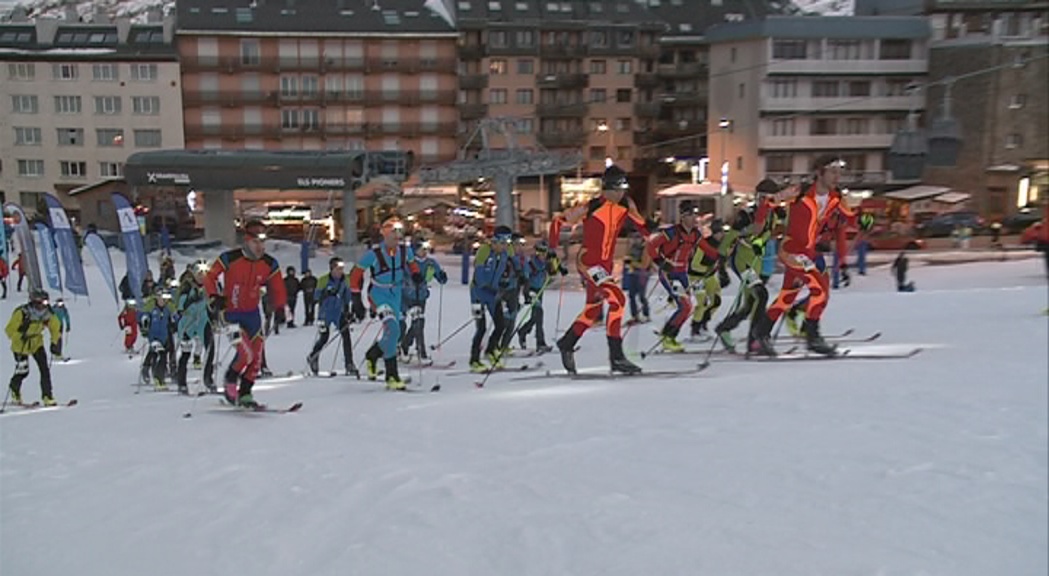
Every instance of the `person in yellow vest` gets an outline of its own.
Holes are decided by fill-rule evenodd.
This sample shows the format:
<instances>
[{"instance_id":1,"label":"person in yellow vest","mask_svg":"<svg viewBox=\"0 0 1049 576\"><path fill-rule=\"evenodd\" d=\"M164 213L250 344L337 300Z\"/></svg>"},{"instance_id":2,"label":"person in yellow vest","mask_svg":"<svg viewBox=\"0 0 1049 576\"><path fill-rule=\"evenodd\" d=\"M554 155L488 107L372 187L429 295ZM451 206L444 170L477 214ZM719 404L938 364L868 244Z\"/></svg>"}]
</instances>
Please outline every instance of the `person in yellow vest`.
<instances>
[{"instance_id":1,"label":"person in yellow vest","mask_svg":"<svg viewBox=\"0 0 1049 576\"><path fill-rule=\"evenodd\" d=\"M61 322L50 306L47 292L39 289L32 289L30 293L30 302L15 309L5 329L6 334L11 341L11 347L15 361L14 373L9 384L9 392L13 404L22 404L21 385L29 373L29 357L34 359L40 372L41 402L44 406L54 406L48 357L44 347L44 330L50 332L50 353L60 357L62 344Z\"/></svg>"}]
</instances>

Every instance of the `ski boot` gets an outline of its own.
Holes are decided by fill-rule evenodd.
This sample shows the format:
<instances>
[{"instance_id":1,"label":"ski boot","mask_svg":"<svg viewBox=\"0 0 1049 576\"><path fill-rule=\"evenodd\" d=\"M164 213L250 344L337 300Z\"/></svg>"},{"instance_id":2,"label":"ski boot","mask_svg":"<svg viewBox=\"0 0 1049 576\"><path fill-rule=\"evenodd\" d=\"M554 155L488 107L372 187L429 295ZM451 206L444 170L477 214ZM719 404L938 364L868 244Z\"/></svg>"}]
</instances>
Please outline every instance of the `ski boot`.
<instances>
[{"instance_id":1,"label":"ski boot","mask_svg":"<svg viewBox=\"0 0 1049 576\"><path fill-rule=\"evenodd\" d=\"M361 377L360 373L354 364L348 363L345 367L345 374L348 376L352 376L358 379Z\"/></svg>"},{"instance_id":2,"label":"ski boot","mask_svg":"<svg viewBox=\"0 0 1049 576\"><path fill-rule=\"evenodd\" d=\"M203 384L208 394L216 394L218 391L211 376L210 375L206 375L203 380Z\"/></svg>"},{"instance_id":3,"label":"ski boot","mask_svg":"<svg viewBox=\"0 0 1049 576\"><path fill-rule=\"evenodd\" d=\"M473 373L484 373L488 371L489 367L485 364L478 360L472 360L470 363L470 371Z\"/></svg>"},{"instance_id":4,"label":"ski boot","mask_svg":"<svg viewBox=\"0 0 1049 576\"><path fill-rule=\"evenodd\" d=\"M837 354L836 346L827 343L820 334L819 324L819 320L805 319L802 329L806 339L806 345L808 350L814 353L823 355L832 356Z\"/></svg>"},{"instance_id":5,"label":"ski boot","mask_svg":"<svg viewBox=\"0 0 1049 576\"><path fill-rule=\"evenodd\" d=\"M319 374L319 359L318 355L314 353L310 353L307 357L307 363L311 374L315 376Z\"/></svg>"},{"instance_id":6,"label":"ski boot","mask_svg":"<svg viewBox=\"0 0 1049 576\"><path fill-rule=\"evenodd\" d=\"M366 364L367 376L368 380L375 381L378 377L378 372L377 361L378 359L372 356L366 356Z\"/></svg>"},{"instance_id":7,"label":"ski boot","mask_svg":"<svg viewBox=\"0 0 1049 576\"><path fill-rule=\"evenodd\" d=\"M625 356L622 345L622 338L607 338L609 348L611 371L627 374L637 374L642 372L641 368L629 361Z\"/></svg>"},{"instance_id":8,"label":"ski boot","mask_svg":"<svg viewBox=\"0 0 1049 576\"><path fill-rule=\"evenodd\" d=\"M486 357L493 371L498 370L505 368L505 364L503 361L503 355L502 350L498 352L492 352L487 354Z\"/></svg>"},{"instance_id":9,"label":"ski boot","mask_svg":"<svg viewBox=\"0 0 1049 576\"><path fill-rule=\"evenodd\" d=\"M12 388L9 388L10 393L11 403L17 405L22 405L23 401L19 391Z\"/></svg>"},{"instance_id":10,"label":"ski boot","mask_svg":"<svg viewBox=\"0 0 1049 576\"><path fill-rule=\"evenodd\" d=\"M198 370L202 369L202 363L200 354L195 354L192 358L192 366L194 370Z\"/></svg>"},{"instance_id":11,"label":"ski boot","mask_svg":"<svg viewBox=\"0 0 1049 576\"><path fill-rule=\"evenodd\" d=\"M249 393L247 394L239 395L237 399L236 405L239 407L251 410L255 410L261 408L261 404L254 400L253 395Z\"/></svg>"},{"instance_id":12,"label":"ski boot","mask_svg":"<svg viewBox=\"0 0 1049 576\"><path fill-rule=\"evenodd\" d=\"M154 391L160 392L169 390L169 388L163 380L159 378L154 378L153 383Z\"/></svg>"},{"instance_id":13,"label":"ski boot","mask_svg":"<svg viewBox=\"0 0 1049 576\"><path fill-rule=\"evenodd\" d=\"M752 323L748 336L746 357L757 356L765 356L774 357L777 355L772 345L770 337L771 331L774 323L769 317L767 313L759 309Z\"/></svg>"},{"instance_id":14,"label":"ski boot","mask_svg":"<svg viewBox=\"0 0 1049 576\"><path fill-rule=\"evenodd\" d=\"M177 391L178 394L184 396L189 396L189 389L187 385L183 384L179 384Z\"/></svg>"},{"instance_id":15,"label":"ski boot","mask_svg":"<svg viewBox=\"0 0 1049 576\"><path fill-rule=\"evenodd\" d=\"M684 352L685 347L672 336L667 334L665 334L660 336L660 345L663 350L668 353L679 353Z\"/></svg>"},{"instance_id":16,"label":"ski boot","mask_svg":"<svg viewBox=\"0 0 1049 576\"><path fill-rule=\"evenodd\" d=\"M57 404L53 397L49 395L44 395L41 402L44 407L52 407L57 405Z\"/></svg>"},{"instance_id":17,"label":"ski boot","mask_svg":"<svg viewBox=\"0 0 1049 576\"><path fill-rule=\"evenodd\" d=\"M387 390L396 391L405 390L407 386L405 382L400 379L397 362L396 358L387 358L385 361L385 381Z\"/></svg>"},{"instance_id":18,"label":"ski boot","mask_svg":"<svg viewBox=\"0 0 1049 576\"><path fill-rule=\"evenodd\" d=\"M557 342L557 346L560 352L562 364L568 373L573 374L577 373L574 355L576 342L577 344L579 337L570 328Z\"/></svg>"},{"instance_id":19,"label":"ski boot","mask_svg":"<svg viewBox=\"0 0 1049 576\"><path fill-rule=\"evenodd\" d=\"M735 342L730 331L726 330L719 331L715 330L715 335L727 352L734 354L736 353L736 349Z\"/></svg>"},{"instance_id":20,"label":"ski boot","mask_svg":"<svg viewBox=\"0 0 1049 576\"><path fill-rule=\"evenodd\" d=\"M544 344L538 344L536 350L536 355L538 356L546 354L552 352L553 348L551 346Z\"/></svg>"},{"instance_id":21,"label":"ski boot","mask_svg":"<svg viewBox=\"0 0 1049 576\"><path fill-rule=\"evenodd\" d=\"M264 378L268 378L273 376L273 372L267 367L262 367L260 370L260 376Z\"/></svg>"},{"instance_id":22,"label":"ski boot","mask_svg":"<svg viewBox=\"0 0 1049 576\"><path fill-rule=\"evenodd\" d=\"M803 310L799 308L792 308L785 315L784 321L790 335L795 338L804 338L805 336L799 323L799 319L803 316Z\"/></svg>"}]
</instances>

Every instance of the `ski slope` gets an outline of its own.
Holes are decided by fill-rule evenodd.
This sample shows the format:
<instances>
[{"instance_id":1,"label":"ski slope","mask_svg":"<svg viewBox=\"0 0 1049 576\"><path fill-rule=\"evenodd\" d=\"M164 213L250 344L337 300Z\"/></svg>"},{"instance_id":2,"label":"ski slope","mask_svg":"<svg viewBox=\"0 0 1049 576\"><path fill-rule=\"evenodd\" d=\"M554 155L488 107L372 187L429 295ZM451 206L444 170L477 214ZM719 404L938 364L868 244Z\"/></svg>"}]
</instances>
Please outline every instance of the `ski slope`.
<instances>
[{"instance_id":1,"label":"ski slope","mask_svg":"<svg viewBox=\"0 0 1049 576\"><path fill-rule=\"evenodd\" d=\"M274 406L305 402L298 414L249 414L220 410L213 395L196 400L134 389L138 364L121 353L115 308L94 268L87 270L93 302L71 302L70 363L54 363L56 397L80 400L74 409L11 411L0 416L0 572L6 576L238 575L537 575L928 576L1045 575L1048 569L1047 432L1047 287L1040 260L1015 262L912 268L919 292L897 295L884 267L833 294L823 325L826 334L854 327L857 336L883 331L877 347L926 347L909 360L754 363L717 359L697 378L604 381L514 380L515 374L495 374L480 391L471 376L432 370L410 372L425 388L440 381L440 393L389 393L378 384L345 379L281 379L256 385L256 397ZM296 327L270 339L267 349L274 372L301 371L315 329ZM462 285L444 288L441 328L445 336L469 317L469 305ZM608 365L602 331L581 340L580 368ZM440 352L465 367L472 329L466 329ZM698 358L653 356L642 363L647 369L685 368ZM631 330L626 347L637 352L655 341L649 325ZM561 326L581 307L582 293L565 290ZM546 295L547 329L553 333L558 293ZM27 401L40 397L35 368L23 388ZM437 342L437 291L428 322L429 342ZM6 383L13 364L3 355L0 376ZM319 363L324 371L332 365L332 345ZM4 300L5 322L13 300Z\"/></svg>"}]
</instances>

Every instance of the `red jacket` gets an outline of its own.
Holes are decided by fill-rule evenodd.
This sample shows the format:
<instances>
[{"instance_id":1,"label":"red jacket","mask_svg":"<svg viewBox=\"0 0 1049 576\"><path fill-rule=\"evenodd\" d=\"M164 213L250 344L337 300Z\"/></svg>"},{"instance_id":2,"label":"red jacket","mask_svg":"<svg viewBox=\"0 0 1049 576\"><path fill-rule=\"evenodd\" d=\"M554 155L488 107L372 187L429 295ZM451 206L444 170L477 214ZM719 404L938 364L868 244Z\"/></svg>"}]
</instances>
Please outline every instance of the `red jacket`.
<instances>
[{"instance_id":1,"label":"red jacket","mask_svg":"<svg viewBox=\"0 0 1049 576\"><path fill-rule=\"evenodd\" d=\"M225 299L225 310L231 312L258 311L261 299L260 289L265 286L274 309L283 309L287 302L285 287L278 262L272 256L264 255L258 259L252 259L246 256L241 248L222 253L212 265L205 278L204 287L210 297L219 293L217 284L219 276L223 276L223 295Z\"/></svg>"},{"instance_id":2,"label":"red jacket","mask_svg":"<svg viewBox=\"0 0 1049 576\"><path fill-rule=\"evenodd\" d=\"M823 240L833 241L840 261L843 261L848 251L846 232L847 228L856 225L856 214L845 205L841 192L835 190L830 192L824 211L820 214L816 196L816 184L813 184L806 192L798 196L789 209L786 231L781 249L782 253L793 255L802 254L814 260L817 254L817 244Z\"/></svg>"},{"instance_id":3,"label":"red jacket","mask_svg":"<svg viewBox=\"0 0 1049 576\"><path fill-rule=\"evenodd\" d=\"M135 309L130 307L127 307L122 311L118 317L118 324L121 329L129 326L133 327L137 326L137 313Z\"/></svg>"},{"instance_id":4,"label":"red jacket","mask_svg":"<svg viewBox=\"0 0 1049 576\"><path fill-rule=\"evenodd\" d=\"M673 272L686 272L693 254L697 247L707 255L716 260L719 252L707 241L703 237L701 231L698 227L688 230L678 224L671 226L663 227L648 240L647 245L648 252L653 261L658 262L665 260L671 263Z\"/></svg>"}]
</instances>

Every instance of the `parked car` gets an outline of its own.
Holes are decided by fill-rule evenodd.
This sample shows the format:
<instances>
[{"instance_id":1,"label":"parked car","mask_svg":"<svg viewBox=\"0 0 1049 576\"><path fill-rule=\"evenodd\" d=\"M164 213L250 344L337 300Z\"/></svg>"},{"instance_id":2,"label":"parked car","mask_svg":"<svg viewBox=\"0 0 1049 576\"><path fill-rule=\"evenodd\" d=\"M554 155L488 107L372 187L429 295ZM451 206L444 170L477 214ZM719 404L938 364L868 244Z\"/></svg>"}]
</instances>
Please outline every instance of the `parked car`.
<instances>
[{"instance_id":1,"label":"parked car","mask_svg":"<svg viewBox=\"0 0 1049 576\"><path fill-rule=\"evenodd\" d=\"M890 251L911 250L923 249L925 246L925 241L912 234L902 234L886 229L873 232L866 237L871 250L886 250Z\"/></svg>"},{"instance_id":2,"label":"parked car","mask_svg":"<svg viewBox=\"0 0 1049 576\"><path fill-rule=\"evenodd\" d=\"M1021 236L1020 242L1024 245L1032 244L1037 244L1039 238L1041 237L1043 228L1046 224L1045 220L1042 220L1031 225L1024 230Z\"/></svg>"},{"instance_id":3,"label":"parked car","mask_svg":"<svg viewBox=\"0 0 1049 576\"><path fill-rule=\"evenodd\" d=\"M1028 206L1019 210L1018 214L1010 215L1002 220L1002 226L1006 234L1016 234L1024 231L1034 224L1042 220L1042 210L1038 207L1032 206Z\"/></svg>"},{"instance_id":4,"label":"parked car","mask_svg":"<svg viewBox=\"0 0 1049 576\"><path fill-rule=\"evenodd\" d=\"M973 236L985 232L985 220L975 212L965 211L942 213L928 221L915 226L915 230L920 237L949 237L957 227L971 228Z\"/></svg>"}]
</instances>

